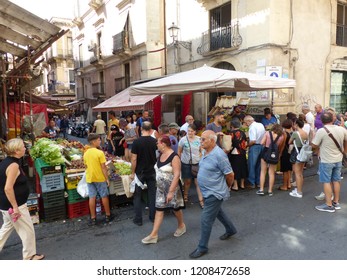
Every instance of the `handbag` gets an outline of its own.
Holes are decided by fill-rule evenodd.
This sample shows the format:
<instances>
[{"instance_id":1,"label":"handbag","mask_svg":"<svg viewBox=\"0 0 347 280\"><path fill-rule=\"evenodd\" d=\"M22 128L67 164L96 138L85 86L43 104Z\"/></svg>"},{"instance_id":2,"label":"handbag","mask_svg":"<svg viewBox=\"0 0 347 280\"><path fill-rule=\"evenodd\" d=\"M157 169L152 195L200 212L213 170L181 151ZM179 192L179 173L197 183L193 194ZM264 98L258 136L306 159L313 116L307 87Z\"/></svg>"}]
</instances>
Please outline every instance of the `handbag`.
<instances>
[{"instance_id":1,"label":"handbag","mask_svg":"<svg viewBox=\"0 0 347 280\"><path fill-rule=\"evenodd\" d=\"M193 177L197 177L197 176L199 169L199 164L192 164L192 152L190 143L188 138L187 136L187 141L189 146L190 154L190 158L189 163L191 168L191 172L193 176Z\"/></svg>"},{"instance_id":2,"label":"handbag","mask_svg":"<svg viewBox=\"0 0 347 280\"><path fill-rule=\"evenodd\" d=\"M341 147L337 141L328 129L324 126L324 128L328 134L331 139L332 139L339 150L342 154L343 156L342 163L345 168L347 165L347 158L345 154L341 148Z\"/></svg>"}]
</instances>

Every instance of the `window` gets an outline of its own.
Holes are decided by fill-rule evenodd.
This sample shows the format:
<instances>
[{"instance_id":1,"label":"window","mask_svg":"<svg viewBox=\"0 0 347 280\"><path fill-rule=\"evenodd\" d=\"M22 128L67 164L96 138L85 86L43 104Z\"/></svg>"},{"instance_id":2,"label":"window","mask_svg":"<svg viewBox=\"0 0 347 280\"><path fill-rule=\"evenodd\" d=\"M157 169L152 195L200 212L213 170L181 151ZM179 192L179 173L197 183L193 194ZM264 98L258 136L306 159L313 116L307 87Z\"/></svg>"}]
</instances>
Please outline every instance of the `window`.
<instances>
[{"instance_id":1,"label":"window","mask_svg":"<svg viewBox=\"0 0 347 280\"><path fill-rule=\"evenodd\" d=\"M210 11L210 51L217 50L223 48L231 48L231 37L232 33L231 26L231 1L230 3L225 4Z\"/></svg>"},{"instance_id":2,"label":"window","mask_svg":"<svg viewBox=\"0 0 347 280\"><path fill-rule=\"evenodd\" d=\"M347 47L347 5L339 3L338 2L337 9L337 18L336 37L336 45L341 46Z\"/></svg>"},{"instance_id":3,"label":"window","mask_svg":"<svg viewBox=\"0 0 347 280\"><path fill-rule=\"evenodd\" d=\"M129 63L125 63L127 64L124 64L124 72L125 76L124 74L125 82L125 88L128 88L130 85L130 67Z\"/></svg>"},{"instance_id":4,"label":"window","mask_svg":"<svg viewBox=\"0 0 347 280\"><path fill-rule=\"evenodd\" d=\"M83 46L81 43L79 46L79 67L83 67Z\"/></svg>"},{"instance_id":5,"label":"window","mask_svg":"<svg viewBox=\"0 0 347 280\"><path fill-rule=\"evenodd\" d=\"M339 113L343 112L343 113L347 111L347 72L341 71L335 71L331 72L331 85L330 102L330 106L334 108L335 108L336 112Z\"/></svg>"}]
</instances>

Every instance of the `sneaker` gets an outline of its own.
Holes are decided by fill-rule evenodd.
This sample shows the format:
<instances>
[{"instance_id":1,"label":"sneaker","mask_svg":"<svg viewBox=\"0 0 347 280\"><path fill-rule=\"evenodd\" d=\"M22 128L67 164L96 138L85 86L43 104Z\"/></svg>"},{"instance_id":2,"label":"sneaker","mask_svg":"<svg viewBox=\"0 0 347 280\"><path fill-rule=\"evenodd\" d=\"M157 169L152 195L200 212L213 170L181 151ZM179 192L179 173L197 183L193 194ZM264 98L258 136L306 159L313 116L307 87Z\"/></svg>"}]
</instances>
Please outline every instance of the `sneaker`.
<instances>
[{"instance_id":1,"label":"sneaker","mask_svg":"<svg viewBox=\"0 0 347 280\"><path fill-rule=\"evenodd\" d=\"M321 200L320 201L325 199L325 195L324 192L321 192L319 195L315 196L316 201L317 200Z\"/></svg>"},{"instance_id":2,"label":"sneaker","mask_svg":"<svg viewBox=\"0 0 347 280\"><path fill-rule=\"evenodd\" d=\"M289 193L290 196L298 198L302 198L303 195L298 193L297 190L298 189L295 189Z\"/></svg>"},{"instance_id":3,"label":"sneaker","mask_svg":"<svg viewBox=\"0 0 347 280\"><path fill-rule=\"evenodd\" d=\"M111 213L108 217L106 214L105 219L105 223L110 223L113 219L114 221L115 215Z\"/></svg>"},{"instance_id":4,"label":"sneaker","mask_svg":"<svg viewBox=\"0 0 347 280\"><path fill-rule=\"evenodd\" d=\"M255 193L258 195L264 196L264 191L259 190Z\"/></svg>"},{"instance_id":5,"label":"sneaker","mask_svg":"<svg viewBox=\"0 0 347 280\"><path fill-rule=\"evenodd\" d=\"M329 212L331 213L335 212L335 208L333 206L329 206L326 204L321 204L323 205L316 206L315 209L317 209L319 211Z\"/></svg>"},{"instance_id":6,"label":"sneaker","mask_svg":"<svg viewBox=\"0 0 347 280\"><path fill-rule=\"evenodd\" d=\"M334 210L340 210L341 208L341 207L340 203L336 202L332 202L332 206L336 209Z\"/></svg>"},{"instance_id":7,"label":"sneaker","mask_svg":"<svg viewBox=\"0 0 347 280\"><path fill-rule=\"evenodd\" d=\"M92 218L94 219L90 218L88 222L88 226L94 226L98 223L96 223L96 218Z\"/></svg>"},{"instance_id":8,"label":"sneaker","mask_svg":"<svg viewBox=\"0 0 347 280\"><path fill-rule=\"evenodd\" d=\"M317 196L315 196L315 199L318 200L325 200L325 196L324 192L322 192ZM332 193L332 201L334 199L334 195Z\"/></svg>"}]
</instances>

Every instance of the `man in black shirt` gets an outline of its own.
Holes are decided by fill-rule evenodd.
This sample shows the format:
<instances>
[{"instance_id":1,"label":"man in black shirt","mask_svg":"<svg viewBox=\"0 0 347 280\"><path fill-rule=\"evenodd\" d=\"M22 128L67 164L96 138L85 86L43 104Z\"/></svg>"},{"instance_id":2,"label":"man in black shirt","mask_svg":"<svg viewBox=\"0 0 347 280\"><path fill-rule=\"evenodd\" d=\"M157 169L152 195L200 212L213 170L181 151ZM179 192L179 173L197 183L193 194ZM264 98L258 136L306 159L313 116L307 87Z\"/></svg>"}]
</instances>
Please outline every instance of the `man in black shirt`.
<instances>
[{"instance_id":1,"label":"man in black shirt","mask_svg":"<svg viewBox=\"0 0 347 280\"><path fill-rule=\"evenodd\" d=\"M153 127L149 121L144 121L141 126L141 137L135 140L132 147L131 156L132 174L130 175L130 179L138 179L138 180L135 186L134 198L133 199L135 214L133 221L135 224L141 226L142 224L142 215L141 200L143 188L143 184L147 184L148 194L149 218L154 223L155 211L156 185L156 173L154 167L156 160L156 153L157 145L156 147L157 140L150 136L151 127Z\"/></svg>"}]
</instances>

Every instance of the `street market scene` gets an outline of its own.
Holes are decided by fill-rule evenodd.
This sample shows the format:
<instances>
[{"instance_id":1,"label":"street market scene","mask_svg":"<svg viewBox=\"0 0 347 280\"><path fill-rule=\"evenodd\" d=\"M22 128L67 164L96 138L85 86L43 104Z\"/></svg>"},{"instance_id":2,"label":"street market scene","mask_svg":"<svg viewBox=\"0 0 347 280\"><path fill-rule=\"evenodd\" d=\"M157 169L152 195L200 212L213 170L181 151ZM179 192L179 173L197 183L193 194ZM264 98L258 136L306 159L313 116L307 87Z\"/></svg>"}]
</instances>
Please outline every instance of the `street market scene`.
<instances>
[{"instance_id":1,"label":"street market scene","mask_svg":"<svg viewBox=\"0 0 347 280\"><path fill-rule=\"evenodd\" d=\"M0 0L0 117L0 260L336 260L346 260L347 192L346 188L347 146L347 42L345 38L347 1L307 1L299 5L297 1L215 0L163 0L159 1L79 0L69 1L69 16L37 14L20 0ZM321 34L314 33L318 25Z\"/></svg>"}]
</instances>

